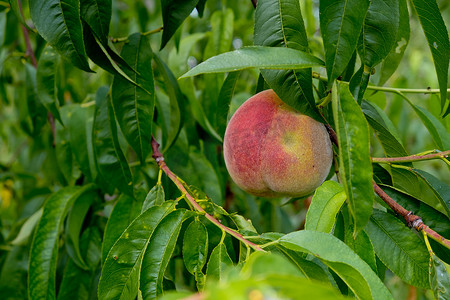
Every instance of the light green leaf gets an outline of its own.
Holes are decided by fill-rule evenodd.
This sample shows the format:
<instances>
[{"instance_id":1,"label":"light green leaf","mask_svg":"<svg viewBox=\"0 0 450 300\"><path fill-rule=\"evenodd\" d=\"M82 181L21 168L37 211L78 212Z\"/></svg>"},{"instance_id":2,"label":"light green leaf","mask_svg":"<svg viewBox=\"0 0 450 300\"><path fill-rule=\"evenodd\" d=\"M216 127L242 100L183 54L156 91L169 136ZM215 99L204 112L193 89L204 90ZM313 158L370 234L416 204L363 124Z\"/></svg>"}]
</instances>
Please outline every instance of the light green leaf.
<instances>
[{"instance_id":1,"label":"light green leaf","mask_svg":"<svg viewBox=\"0 0 450 300\"><path fill-rule=\"evenodd\" d=\"M224 275L225 271L233 265L233 263L227 251L226 245L222 241L214 248L210 256L207 266L207 270L206 274L208 278L214 278L218 280L223 280Z\"/></svg>"},{"instance_id":2,"label":"light green leaf","mask_svg":"<svg viewBox=\"0 0 450 300\"><path fill-rule=\"evenodd\" d=\"M345 202L346 196L344 189L339 183L332 181L325 181L315 192L308 210L306 217L305 229L318 231L322 232L331 233L333 227L336 219L336 216L344 202Z\"/></svg>"},{"instance_id":3,"label":"light green leaf","mask_svg":"<svg viewBox=\"0 0 450 300\"><path fill-rule=\"evenodd\" d=\"M269 69L298 69L316 66L322 66L323 62L319 58L315 57L308 53L288 48L269 47L257 46L250 46L241 49L217 55L196 66L179 78L184 78L206 73L215 73L228 72L252 68Z\"/></svg>"},{"instance_id":4,"label":"light green leaf","mask_svg":"<svg viewBox=\"0 0 450 300\"><path fill-rule=\"evenodd\" d=\"M153 206L157 205L161 205L165 200L165 196L164 189L161 183L159 181L148 193L146 197L142 206L142 212Z\"/></svg>"},{"instance_id":5,"label":"light green leaf","mask_svg":"<svg viewBox=\"0 0 450 300\"><path fill-rule=\"evenodd\" d=\"M11 244L16 246L19 245L24 245L28 243L29 238L32 234L36 225L42 216L43 210L41 207L39 210L38 210L25 221L16 237L11 242Z\"/></svg>"},{"instance_id":6,"label":"light green leaf","mask_svg":"<svg viewBox=\"0 0 450 300\"><path fill-rule=\"evenodd\" d=\"M436 255L432 254L430 258L429 269L429 281L435 297L438 300L442 300L440 299L446 300L450 299L450 277L447 269L444 262L439 259Z\"/></svg>"}]
</instances>

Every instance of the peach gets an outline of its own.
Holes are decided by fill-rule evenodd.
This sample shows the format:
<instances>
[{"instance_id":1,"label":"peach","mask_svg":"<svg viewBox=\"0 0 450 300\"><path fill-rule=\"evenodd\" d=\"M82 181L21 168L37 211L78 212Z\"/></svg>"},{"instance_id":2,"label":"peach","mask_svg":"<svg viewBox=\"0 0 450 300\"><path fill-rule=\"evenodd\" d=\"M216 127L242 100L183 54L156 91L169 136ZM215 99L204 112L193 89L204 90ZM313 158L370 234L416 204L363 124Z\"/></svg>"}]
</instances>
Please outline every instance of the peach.
<instances>
[{"instance_id":1,"label":"peach","mask_svg":"<svg viewBox=\"0 0 450 300\"><path fill-rule=\"evenodd\" d=\"M301 114L283 102L273 90L265 90L251 97L237 110L228 123L224 139L224 158L229 174L236 184L244 190L257 196L272 197L286 196L295 197L305 196L312 193L326 178L332 165L333 155L332 146L327 130L323 124L305 115Z\"/></svg>"}]
</instances>

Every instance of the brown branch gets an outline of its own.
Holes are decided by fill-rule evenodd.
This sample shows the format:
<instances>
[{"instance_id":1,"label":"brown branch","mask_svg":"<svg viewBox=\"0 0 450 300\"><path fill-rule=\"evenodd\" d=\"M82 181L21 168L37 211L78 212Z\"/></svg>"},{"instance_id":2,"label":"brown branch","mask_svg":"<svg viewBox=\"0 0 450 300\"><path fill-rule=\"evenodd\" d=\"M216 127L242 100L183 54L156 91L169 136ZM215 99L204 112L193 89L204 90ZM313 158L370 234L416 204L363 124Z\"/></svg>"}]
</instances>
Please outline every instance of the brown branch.
<instances>
[{"instance_id":1,"label":"brown branch","mask_svg":"<svg viewBox=\"0 0 450 300\"><path fill-rule=\"evenodd\" d=\"M205 217L213 223L224 231L228 233L236 238L240 241L258 251L264 251L260 246L253 243L244 238L241 234L234 230L220 223L220 221L216 219L211 215L205 212L205 211L195 200L189 193L181 182L178 178L168 167L165 162L162 154L159 149L159 145L157 141L152 137L151 144L153 152L152 156L156 161L159 166L166 174L175 184L178 188L186 197L190 204L198 211L204 213Z\"/></svg>"},{"instance_id":2,"label":"brown branch","mask_svg":"<svg viewBox=\"0 0 450 300\"><path fill-rule=\"evenodd\" d=\"M403 217L410 228L413 228L420 232L423 230L426 234L439 243L450 249L450 240L448 240L443 237L423 223L422 219L418 216L413 214L412 212L405 209L389 196L373 181L373 186L375 191L380 198L395 212Z\"/></svg>"},{"instance_id":3,"label":"brown branch","mask_svg":"<svg viewBox=\"0 0 450 300\"><path fill-rule=\"evenodd\" d=\"M376 158L372 158L372 162L375 163L381 163L402 162L410 162L426 160L448 158L450 154L450 150L446 151L424 155L413 155L401 157Z\"/></svg>"},{"instance_id":4,"label":"brown branch","mask_svg":"<svg viewBox=\"0 0 450 300\"><path fill-rule=\"evenodd\" d=\"M329 134L331 140L336 146L337 148L338 146L338 138L336 133L330 125L326 124L325 125L325 126Z\"/></svg>"}]
</instances>

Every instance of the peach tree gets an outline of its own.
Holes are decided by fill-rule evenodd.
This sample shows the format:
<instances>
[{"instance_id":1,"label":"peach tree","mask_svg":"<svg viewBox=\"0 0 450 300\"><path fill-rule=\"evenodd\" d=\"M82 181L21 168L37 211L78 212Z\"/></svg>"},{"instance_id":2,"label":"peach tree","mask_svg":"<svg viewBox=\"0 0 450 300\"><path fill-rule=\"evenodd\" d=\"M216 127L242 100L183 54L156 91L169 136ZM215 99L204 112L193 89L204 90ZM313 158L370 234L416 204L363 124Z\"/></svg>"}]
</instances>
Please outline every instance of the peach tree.
<instances>
[{"instance_id":1,"label":"peach tree","mask_svg":"<svg viewBox=\"0 0 450 300\"><path fill-rule=\"evenodd\" d=\"M10 0L0 2L0 294L2 299L241 299L391 299L450 299L450 160L450 103L448 94L450 45L446 23L450 17L450 6L443 0L250 0L160 0ZM247 98L271 88L286 106L326 126L325 140L332 147L333 165L326 179L315 191L300 197L257 197L241 189L229 176L223 156L224 135L229 119ZM300 183L309 174L289 167L289 178ZM270 147L280 141L276 134L263 141ZM251 149L241 161L254 159ZM272 160L272 152L263 159Z\"/></svg>"}]
</instances>

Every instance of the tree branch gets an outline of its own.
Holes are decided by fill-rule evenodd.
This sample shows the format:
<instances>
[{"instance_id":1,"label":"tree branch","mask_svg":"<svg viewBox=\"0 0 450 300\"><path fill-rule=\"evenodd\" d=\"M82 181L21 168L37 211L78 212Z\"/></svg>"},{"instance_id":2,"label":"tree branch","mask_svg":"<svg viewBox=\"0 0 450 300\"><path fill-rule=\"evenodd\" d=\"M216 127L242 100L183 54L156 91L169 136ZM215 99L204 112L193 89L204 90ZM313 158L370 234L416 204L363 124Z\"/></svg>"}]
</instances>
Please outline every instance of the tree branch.
<instances>
[{"instance_id":1,"label":"tree branch","mask_svg":"<svg viewBox=\"0 0 450 300\"><path fill-rule=\"evenodd\" d=\"M37 61L32 48L29 36L28 29L24 26L26 25L21 24L22 33L23 33L25 41L26 47L26 56L30 58L33 66L36 68L37 68ZM22 16L23 20L24 18L21 1L19 0L17 1L18 5L19 11Z\"/></svg>"},{"instance_id":2,"label":"tree branch","mask_svg":"<svg viewBox=\"0 0 450 300\"><path fill-rule=\"evenodd\" d=\"M403 162L410 162L427 160L436 159L443 159L448 158L450 154L450 150L446 150L448 151L439 152L431 154L423 155L412 155L403 157L399 157L377 158L372 158L372 162L375 163L382 163Z\"/></svg>"},{"instance_id":3,"label":"tree branch","mask_svg":"<svg viewBox=\"0 0 450 300\"><path fill-rule=\"evenodd\" d=\"M418 216L413 214L412 212L407 210L400 205L396 202L390 197L373 181L373 186L375 191L380 198L396 213L402 216L405 220L410 228L413 228L420 232L423 231L430 237L450 250L450 240L448 240L443 237L423 223L422 219Z\"/></svg>"},{"instance_id":4,"label":"tree branch","mask_svg":"<svg viewBox=\"0 0 450 300\"><path fill-rule=\"evenodd\" d=\"M216 219L211 215L206 212L195 200L189 193L179 179L168 167L165 162L162 154L159 149L159 145L157 141L152 136L151 144L153 152L152 156L155 160L159 166L169 178L173 181L180 191L184 194L191 205L198 211L204 213L205 217L218 227L233 236L240 241L249 246L255 250L260 251L264 251L261 247L251 242L244 238L241 234L234 230L220 223L220 221Z\"/></svg>"}]
</instances>

